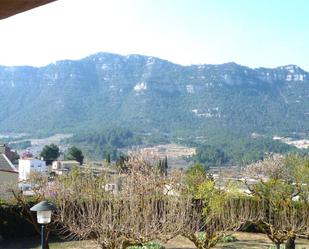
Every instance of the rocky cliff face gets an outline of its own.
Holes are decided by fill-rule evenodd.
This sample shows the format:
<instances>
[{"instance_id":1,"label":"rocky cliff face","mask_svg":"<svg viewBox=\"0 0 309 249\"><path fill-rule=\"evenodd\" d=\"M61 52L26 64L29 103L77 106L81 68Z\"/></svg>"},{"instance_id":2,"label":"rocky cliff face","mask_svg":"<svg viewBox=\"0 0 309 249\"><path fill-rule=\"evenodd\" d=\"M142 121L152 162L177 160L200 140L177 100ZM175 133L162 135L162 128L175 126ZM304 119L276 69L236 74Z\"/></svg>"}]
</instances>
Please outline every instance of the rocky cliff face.
<instances>
[{"instance_id":1,"label":"rocky cliff face","mask_svg":"<svg viewBox=\"0 0 309 249\"><path fill-rule=\"evenodd\" d=\"M170 132L183 130L187 132L207 130L213 128L235 129L250 132L278 132L307 131L309 112L309 74L297 66L291 65L271 69L267 68L252 69L232 63L228 63L220 65L203 65L183 66L174 64L157 58L137 55L123 56L106 53L99 53L77 61L61 61L41 68L27 67L0 67L0 130L5 131L77 131L117 125L144 131L155 130L163 132Z\"/></svg>"}]
</instances>

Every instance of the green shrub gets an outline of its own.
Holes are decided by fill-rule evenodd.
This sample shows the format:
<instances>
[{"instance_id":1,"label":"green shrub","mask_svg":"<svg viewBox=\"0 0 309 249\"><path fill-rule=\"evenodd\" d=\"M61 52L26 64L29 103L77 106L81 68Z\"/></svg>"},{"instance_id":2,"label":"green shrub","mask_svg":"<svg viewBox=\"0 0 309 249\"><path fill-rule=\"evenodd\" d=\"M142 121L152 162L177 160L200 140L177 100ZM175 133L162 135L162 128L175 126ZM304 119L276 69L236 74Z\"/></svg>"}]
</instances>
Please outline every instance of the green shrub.
<instances>
[{"instance_id":1,"label":"green shrub","mask_svg":"<svg viewBox=\"0 0 309 249\"><path fill-rule=\"evenodd\" d=\"M218 243L228 243L237 241L236 237L232 235L229 235L225 236L219 239ZM205 233L201 232L199 232L198 234L197 232L198 240L203 241L205 238Z\"/></svg>"},{"instance_id":2,"label":"green shrub","mask_svg":"<svg viewBox=\"0 0 309 249\"><path fill-rule=\"evenodd\" d=\"M232 235L229 235L225 236L219 239L219 243L229 243L237 241L236 237Z\"/></svg>"},{"instance_id":3,"label":"green shrub","mask_svg":"<svg viewBox=\"0 0 309 249\"><path fill-rule=\"evenodd\" d=\"M142 246L131 246L127 248L129 249L165 249L165 247L164 247L158 243L152 242L148 243L147 243Z\"/></svg>"}]
</instances>

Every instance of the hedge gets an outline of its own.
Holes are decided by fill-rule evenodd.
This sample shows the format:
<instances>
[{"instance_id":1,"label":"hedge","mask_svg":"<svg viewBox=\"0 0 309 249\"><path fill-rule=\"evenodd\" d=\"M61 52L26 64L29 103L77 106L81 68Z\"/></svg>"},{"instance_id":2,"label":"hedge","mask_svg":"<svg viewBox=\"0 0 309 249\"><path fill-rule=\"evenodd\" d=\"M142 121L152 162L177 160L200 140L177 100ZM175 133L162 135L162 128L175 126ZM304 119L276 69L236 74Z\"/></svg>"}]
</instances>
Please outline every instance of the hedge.
<instances>
[{"instance_id":1,"label":"hedge","mask_svg":"<svg viewBox=\"0 0 309 249\"><path fill-rule=\"evenodd\" d=\"M17 206L0 205L0 236L4 239L19 238L33 236L37 235L33 225L31 224L22 217L19 214L21 210L21 208Z\"/></svg>"}]
</instances>

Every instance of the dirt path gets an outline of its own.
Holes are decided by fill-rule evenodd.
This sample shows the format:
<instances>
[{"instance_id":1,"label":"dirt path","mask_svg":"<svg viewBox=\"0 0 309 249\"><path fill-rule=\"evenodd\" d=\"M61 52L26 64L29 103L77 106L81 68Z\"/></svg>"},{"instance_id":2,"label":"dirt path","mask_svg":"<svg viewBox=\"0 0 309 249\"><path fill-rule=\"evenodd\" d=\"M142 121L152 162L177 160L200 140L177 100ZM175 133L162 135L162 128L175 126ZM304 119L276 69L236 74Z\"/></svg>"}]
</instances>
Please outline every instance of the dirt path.
<instances>
[{"instance_id":1,"label":"dirt path","mask_svg":"<svg viewBox=\"0 0 309 249\"><path fill-rule=\"evenodd\" d=\"M217 249L269 249L270 246L273 245L266 235L257 233L250 233L238 232L233 235L237 238L238 241L231 243L221 244L219 244L213 248ZM166 248L171 249L196 249L193 243L183 237L177 237L165 244ZM302 249L309 249L309 241L307 240L299 239L301 240L297 240L297 248Z\"/></svg>"}]
</instances>

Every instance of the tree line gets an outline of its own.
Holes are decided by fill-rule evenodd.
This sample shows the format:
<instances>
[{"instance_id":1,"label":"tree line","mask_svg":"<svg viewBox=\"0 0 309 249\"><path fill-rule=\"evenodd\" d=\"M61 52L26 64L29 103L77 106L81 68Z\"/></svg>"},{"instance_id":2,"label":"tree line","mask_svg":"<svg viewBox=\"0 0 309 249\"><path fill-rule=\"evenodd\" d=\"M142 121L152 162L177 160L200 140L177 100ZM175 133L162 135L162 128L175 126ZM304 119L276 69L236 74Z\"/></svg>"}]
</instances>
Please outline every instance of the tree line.
<instances>
[{"instance_id":1,"label":"tree line","mask_svg":"<svg viewBox=\"0 0 309 249\"><path fill-rule=\"evenodd\" d=\"M124 154L119 151L120 149L134 145L142 144L142 139L131 131L127 129L121 128L115 128L111 129L107 129L102 131L87 133L82 133L74 136L66 142L73 144L75 144L80 147L84 150L86 155L94 159L105 159L109 158L112 160L116 160L120 158Z\"/></svg>"},{"instance_id":2,"label":"tree line","mask_svg":"<svg viewBox=\"0 0 309 249\"><path fill-rule=\"evenodd\" d=\"M264 159L267 155L275 153L283 154L294 153L302 154L306 154L307 150L300 150L293 146L276 141L271 138L266 137L248 138L237 137L231 136L226 136L228 137L217 140L211 140L206 143L188 143L192 146L197 146L196 155L192 159L196 162L201 163L207 168L214 166L235 165L244 166L251 163Z\"/></svg>"},{"instance_id":3,"label":"tree line","mask_svg":"<svg viewBox=\"0 0 309 249\"><path fill-rule=\"evenodd\" d=\"M40 153L40 157L42 158L49 164L53 161L57 160L59 158L60 154L60 150L58 146L54 144L49 144L51 145L45 145ZM82 165L84 160L84 156L82 150L80 149L75 146L70 146L72 147L69 147L66 154L65 155L65 159L68 160L75 160L81 164L79 165Z\"/></svg>"}]
</instances>

